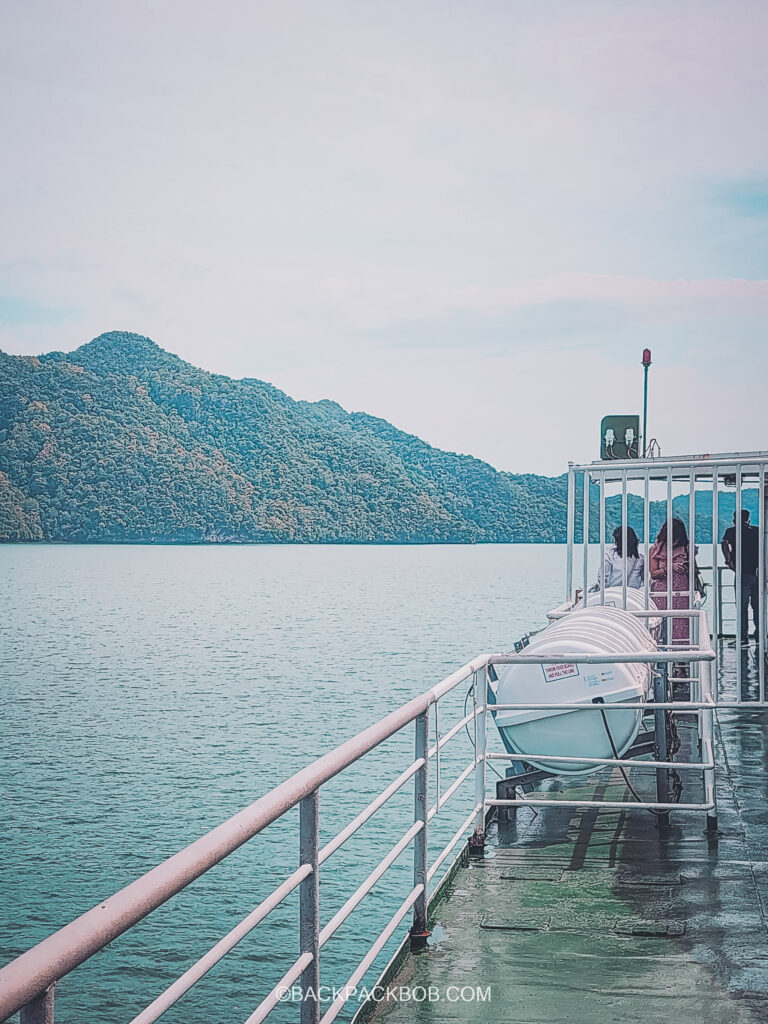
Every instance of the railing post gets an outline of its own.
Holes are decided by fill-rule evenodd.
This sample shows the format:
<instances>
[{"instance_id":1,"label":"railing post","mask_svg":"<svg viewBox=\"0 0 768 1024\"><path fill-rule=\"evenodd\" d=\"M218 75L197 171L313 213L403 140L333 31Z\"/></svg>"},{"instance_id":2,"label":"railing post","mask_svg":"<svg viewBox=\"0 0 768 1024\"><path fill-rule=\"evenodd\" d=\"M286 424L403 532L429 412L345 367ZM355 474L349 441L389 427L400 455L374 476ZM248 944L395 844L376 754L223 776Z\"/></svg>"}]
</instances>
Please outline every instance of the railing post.
<instances>
[{"instance_id":1,"label":"railing post","mask_svg":"<svg viewBox=\"0 0 768 1024\"><path fill-rule=\"evenodd\" d=\"M582 523L583 545L582 558L583 566L582 570L583 584L583 599L584 607L587 607L587 597L590 585L589 580L589 541L590 519L590 497L591 499L590 487L591 475L585 470L582 475L583 477L583 502Z\"/></svg>"},{"instance_id":2,"label":"railing post","mask_svg":"<svg viewBox=\"0 0 768 1024\"><path fill-rule=\"evenodd\" d=\"M423 759L423 765L415 774L414 822L422 822L422 828L414 839L414 886L421 885L423 888L414 905L412 927L410 933L410 944L412 950L425 948L429 933L427 929L428 900L427 893L428 855L428 787L429 757L429 715L428 710L419 714L415 721L415 756L417 760Z\"/></svg>"},{"instance_id":3,"label":"railing post","mask_svg":"<svg viewBox=\"0 0 768 1024\"><path fill-rule=\"evenodd\" d=\"M20 1024L54 1024L54 986L50 985L44 992L21 1009L20 1016Z\"/></svg>"},{"instance_id":4,"label":"railing post","mask_svg":"<svg viewBox=\"0 0 768 1024\"><path fill-rule=\"evenodd\" d=\"M440 810L441 796L440 765L441 752L440 751L440 741L439 706L439 700L434 703L435 715L435 766L436 770L435 775L435 789L436 795L435 808L437 814Z\"/></svg>"},{"instance_id":5,"label":"railing post","mask_svg":"<svg viewBox=\"0 0 768 1024\"><path fill-rule=\"evenodd\" d=\"M575 475L572 463L569 463L567 486L567 523L566 528L567 532L566 539L567 546L566 577L566 601L571 602L574 596L573 585L573 571L575 524Z\"/></svg>"},{"instance_id":6,"label":"railing post","mask_svg":"<svg viewBox=\"0 0 768 1024\"><path fill-rule=\"evenodd\" d=\"M644 552L644 563L645 567L644 576L644 594L645 610L649 609L650 605L650 574L649 570L650 560L649 556L650 536L650 471L646 468L644 480L643 536Z\"/></svg>"},{"instance_id":7,"label":"railing post","mask_svg":"<svg viewBox=\"0 0 768 1024\"><path fill-rule=\"evenodd\" d=\"M606 522L606 497L605 493L606 475L604 470L601 470L600 475L599 510L600 547L598 576L600 584L600 604L605 605L605 544ZM584 607L587 607L586 596L585 596ZM645 564L649 564L646 559Z\"/></svg>"},{"instance_id":8,"label":"railing post","mask_svg":"<svg viewBox=\"0 0 768 1024\"><path fill-rule=\"evenodd\" d=\"M712 514L712 554L714 601L714 620L712 624L712 637L714 644L723 633L722 618L722 591L721 587L722 577L721 568L719 564L719 470L716 465L713 469Z\"/></svg>"},{"instance_id":9,"label":"railing post","mask_svg":"<svg viewBox=\"0 0 768 1024\"><path fill-rule=\"evenodd\" d=\"M758 550L758 616L759 623L756 628L758 634L759 698L761 702L766 701L766 680L765 675L767 650L766 649L766 605L768 601L768 578L766 566L766 544L768 540L768 491L766 487L766 467L764 463L760 468L758 512L759 521Z\"/></svg>"},{"instance_id":10,"label":"railing post","mask_svg":"<svg viewBox=\"0 0 768 1024\"><path fill-rule=\"evenodd\" d=\"M655 741L655 759L661 761L668 761L667 731L667 712L663 710L654 710ZM669 662L658 664L654 677L654 702L663 703L668 700L668 688L667 683ZM667 768L656 768L656 794L658 803L669 803L669 773ZM660 829L664 830L669 824L669 811L659 812L657 820ZM665 617L665 639L671 632L672 619Z\"/></svg>"},{"instance_id":11,"label":"railing post","mask_svg":"<svg viewBox=\"0 0 768 1024\"><path fill-rule=\"evenodd\" d=\"M474 830L469 842L469 852L474 855L483 856L485 847L485 805L486 771L487 721L487 666L483 666L475 675L474 700L475 718L474 716L475 756L474 776L475 786L475 804L480 806L476 816Z\"/></svg>"},{"instance_id":12,"label":"railing post","mask_svg":"<svg viewBox=\"0 0 768 1024\"><path fill-rule=\"evenodd\" d=\"M312 960L301 975L302 998L300 1012L300 1024L318 1024L320 1017L319 986L319 876L318 872L319 828L318 815L319 793L317 789L300 801L300 864L309 864L312 868L311 874L300 883L300 954L312 953Z\"/></svg>"},{"instance_id":13,"label":"railing post","mask_svg":"<svg viewBox=\"0 0 768 1024\"><path fill-rule=\"evenodd\" d=\"M748 631L748 622L744 621L744 613L748 610L743 608L743 573L742 569L743 545L742 510L742 477L741 466L737 466L736 475L735 550L734 554L735 572L736 630L736 639L735 644L737 653L736 664L736 698L738 702L743 701L745 696L742 689L743 664L742 637Z\"/></svg>"},{"instance_id":14,"label":"railing post","mask_svg":"<svg viewBox=\"0 0 768 1024\"><path fill-rule=\"evenodd\" d=\"M702 703L704 683L702 662L698 660L695 664L691 662L688 667L690 686L689 699ZM688 620L692 643L696 648L700 650L701 622L701 612ZM698 751L700 760L702 759L703 743L703 710L699 709L696 713L697 723ZM693 587L690 592L693 594ZM695 671L695 681L693 675Z\"/></svg>"},{"instance_id":15,"label":"railing post","mask_svg":"<svg viewBox=\"0 0 768 1024\"><path fill-rule=\"evenodd\" d=\"M712 662L698 662L702 676L702 700L706 699L709 705L702 713L702 722L703 750L706 761L714 764L715 758L714 713L714 706L716 702L716 696L713 684L713 671ZM714 806L707 811L705 832L711 840L715 840L719 834L718 827L717 795L716 784L716 773L714 768L704 770L704 790L706 802L711 802Z\"/></svg>"}]
</instances>

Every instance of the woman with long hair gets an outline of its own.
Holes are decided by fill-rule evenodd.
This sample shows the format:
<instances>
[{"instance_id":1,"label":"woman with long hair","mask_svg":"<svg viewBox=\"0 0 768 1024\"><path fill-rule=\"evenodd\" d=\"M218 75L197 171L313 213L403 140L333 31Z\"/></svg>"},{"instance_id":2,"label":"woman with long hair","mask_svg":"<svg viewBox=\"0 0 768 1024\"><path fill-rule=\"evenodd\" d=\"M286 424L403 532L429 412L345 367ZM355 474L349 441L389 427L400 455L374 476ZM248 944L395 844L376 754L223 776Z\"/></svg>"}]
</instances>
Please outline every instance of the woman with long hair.
<instances>
[{"instance_id":1,"label":"woman with long hair","mask_svg":"<svg viewBox=\"0 0 768 1024\"><path fill-rule=\"evenodd\" d=\"M624 560L622 544L622 528L618 527L613 532L614 544L606 549L604 563L598 574L598 586L604 581L605 588L622 586L624 579ZM631 527L626 526L627 551L626 566L627 586L636 589L642 588L644 582L644 572L645 568L643 555L639 553L638 539L635 532Z\"/></svg>"},{"instance_id":2,"label":"woman with long hair","mask_svg":"<svg viewBox=\"0 0 768 1024\"><path fill-rule=\"evenodd\" d=\"M649 569L654 602L661 609L667 608L668 577L668 565L671 569L672 577L672 608L683 609L690 607L689 583L690 579L690 560L691 556L686 528L682 520L676 517L672 521L672 536L671 555L668 549L667 536L667 521L663 523L655 541L649 552ZM672 621L672 642L687 643L690 635L688 617L675 617Z\"/></svg>"}]
</instances>

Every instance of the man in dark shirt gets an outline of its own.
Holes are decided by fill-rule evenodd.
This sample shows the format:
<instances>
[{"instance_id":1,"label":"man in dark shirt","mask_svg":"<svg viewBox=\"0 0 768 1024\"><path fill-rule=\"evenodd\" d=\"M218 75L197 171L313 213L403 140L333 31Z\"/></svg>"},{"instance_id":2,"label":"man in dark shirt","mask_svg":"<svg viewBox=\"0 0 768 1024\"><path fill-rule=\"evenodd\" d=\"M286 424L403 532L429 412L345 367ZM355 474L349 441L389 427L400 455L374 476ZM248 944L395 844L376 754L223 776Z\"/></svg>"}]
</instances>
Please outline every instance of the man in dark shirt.
<instances>
[{"instance_id":1,"label":"man in dark shirt","mask_svg":"<svg viewBox=\"0 0 768 1024\"><path fill-rule=\"evenodd\" d=\"M755 631L754 636L757 636L759 619L758 600L759 529L750 524L750 511L742 509L741 550L741 642L748 640L748 607L751 602ZM734 525L725 530L721 545L727 567L736 572L736 530ZM734 524L736 521L736 514L734 514Z\"/></svg>"}]
</instances>

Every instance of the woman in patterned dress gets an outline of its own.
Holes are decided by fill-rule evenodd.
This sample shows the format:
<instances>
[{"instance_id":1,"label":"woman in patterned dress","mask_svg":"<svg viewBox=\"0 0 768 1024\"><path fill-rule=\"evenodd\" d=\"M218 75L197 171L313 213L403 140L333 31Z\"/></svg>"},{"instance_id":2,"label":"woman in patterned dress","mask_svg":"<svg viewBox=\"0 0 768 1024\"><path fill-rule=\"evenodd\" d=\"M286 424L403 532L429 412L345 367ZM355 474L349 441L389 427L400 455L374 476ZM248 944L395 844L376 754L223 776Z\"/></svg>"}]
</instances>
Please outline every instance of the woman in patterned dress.
<instances>
[{"instance_id":1,"label":"woman in patterned dress","mask_svg":"<svg viewBox=\"0 0 768 1024\"><path fill-rule=\"evenodd\" d=\"M690 557L689 544L685 523L675 516L672 520L672 608L677 609L689 608ZM667 607L668 578L667 573L667 524L665 520L649 553L649 569L654 603L662 610ZM685 617L674 617L672 621L672 643L688 644L689 640L689 619Z\"/></svg>"}]
</instances>

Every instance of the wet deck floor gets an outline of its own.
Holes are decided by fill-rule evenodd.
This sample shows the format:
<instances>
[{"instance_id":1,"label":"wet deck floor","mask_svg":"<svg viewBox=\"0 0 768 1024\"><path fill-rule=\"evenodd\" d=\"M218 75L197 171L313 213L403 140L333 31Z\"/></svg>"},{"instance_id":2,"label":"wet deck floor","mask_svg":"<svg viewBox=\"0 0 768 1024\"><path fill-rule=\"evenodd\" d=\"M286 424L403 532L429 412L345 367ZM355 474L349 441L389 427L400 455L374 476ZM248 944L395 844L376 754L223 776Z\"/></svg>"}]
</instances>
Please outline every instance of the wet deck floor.
<instances>
[{"instance_id":1,"label":"wet deck floor","mask_svg":"<svg viewBox=\"0 0 768 1024\"><path fill-rule=\"evenodd\" d=\"M768 1020L768 713L757 711L721 711L717 728L719 837L715 843L704 834L704 813L677 813L666 836L662 836L650 812L545 809L536 818L527 807L517 812L517 821L492 835L485 856L458 872L435 912L433 942L425 952L410 957L389 985L421 986L438 994L432 1001L382 1002L373 1014L374 1021L398 1022L501 1021L525 1024L601 1024L607 1022L752 1024ZM566 785L564 795L624 795L621 776ZM731 683L734 653L725 652L721 661L725 688ZM483 992L490 987L490 1002L461 998L461 987ZM693 784L683 792L683 801L699 799ZM755 656L744 666L748 686ZM650 795L651 775L642 789Z\"/></svg>"}]
</instances>

